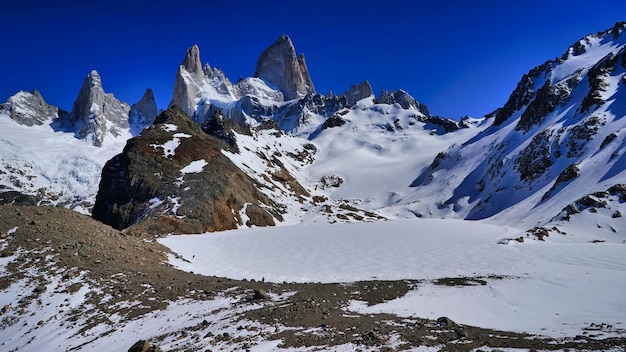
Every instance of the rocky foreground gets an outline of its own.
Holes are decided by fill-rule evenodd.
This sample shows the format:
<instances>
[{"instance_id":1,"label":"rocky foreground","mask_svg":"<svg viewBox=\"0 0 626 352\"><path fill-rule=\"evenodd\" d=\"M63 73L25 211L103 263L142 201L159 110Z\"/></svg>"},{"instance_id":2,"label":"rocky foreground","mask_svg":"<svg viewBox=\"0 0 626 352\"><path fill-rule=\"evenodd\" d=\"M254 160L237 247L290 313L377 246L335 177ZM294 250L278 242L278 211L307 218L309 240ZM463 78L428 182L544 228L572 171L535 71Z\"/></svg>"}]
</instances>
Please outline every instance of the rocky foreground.
<instances>
[{"instance_id":1,"label":"rocky foreground","mask_svg":"<svg viewBox=\"0 0 626 352\"><path fill-rule=\"evenodd\" d=\"M88 217L66 209L48 207L0 206L0 263L4 266L0 274L0 288L4 303L0 310L0 335L7 335L8 331L18 332L12 336L5 336L0 344L18 350L28 350L37 343L37 336L58 327L60 336L66 330L66 346L49 346L53 349L75 350L87 348L135 321L148 322L158 313L182 302L193 302L195 308L188 308L189 319L183 327L169 330L162 327L140 337L143 341L129 341L124 349L185 351L192 350L247 350L275 340L275 346L333 350L341 346L356 350L404 350L422 346L451 351L476 349L489 350L512 347L533 350L617 350L626 344L623 338L598 339L591 331L588 335L556 340L549 338L485 329L457 324L444 316L435 321L416 318L407 319L385 314L363 315L348 311L348 301L359 300L374 304L400 297L418 285L420 281L375 281L329 284L279 284L209 277L177 270L167 263L168 256L173 254L147 234L118 231ZM477 277L473 278L442 278L434 282L443 285L480 285L499 277ZM196 307L213 304L217 299L229 302L222 308L204 313ZM54 304L54 314L44 317L40 312ZM15 338L29 341L21 346L10 345ZM85 296L81 304L69 307L80 295Z\"/></svg>"}]
</instances>

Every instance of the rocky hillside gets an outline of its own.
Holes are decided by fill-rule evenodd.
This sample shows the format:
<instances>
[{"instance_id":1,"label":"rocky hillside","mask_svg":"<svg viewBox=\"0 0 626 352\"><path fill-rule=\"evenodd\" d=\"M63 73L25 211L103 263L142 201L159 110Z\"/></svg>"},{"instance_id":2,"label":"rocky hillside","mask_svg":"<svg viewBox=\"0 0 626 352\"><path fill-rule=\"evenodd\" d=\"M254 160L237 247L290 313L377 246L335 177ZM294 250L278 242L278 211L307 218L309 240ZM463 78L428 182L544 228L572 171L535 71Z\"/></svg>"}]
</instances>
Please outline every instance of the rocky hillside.
<instances>
[{"instance_id":1,"label":"rocky hillside","mask_svg":"<svg viewBox=\"0 0 626 352\"><path fill-rule=\"evenodd\" d=\"M586 336L556 339L461 325L446 317L435 319L407 318L390 314L364 314L347 310L350 302L356 301L374 305L410 295L410 290L423 283L415 280L385 281L368 281L328 284L285 283L281 284L246 280L232 280L180 271L165 262L170 251L150 237L130 236L81 214L60 207L8 206L0 206L0 311L2 347L13 351L50 349L61 350L186 351L203 349L234 351L249 349L356 350L384 350L392 345L397 350L428 347L434 349L467 350L488 346L492 348L518 348L542 350L613 350L623 345L623 339ZM507 278L471 278L456 277L433 280L436 285L456 289L486 284L486 280L502 280ZM599 327L588 330L598 335L610 327Z\"/></svg>"},{"instance_id":2,"label":"rocky hillside","mask_svg":"<svg viewBox=\"0 0 626 352\"><path fill-rule=\"evenodd\" d=\"M231 162L221 151L227 147L225 142L207 134L179 108L172 107L158 116L153 125L143 131L139 136L129 140L123 152L113 158L104 166L99 189L93 211L94 218L119 229L123 229L135 224L148 233L195 233L233 229L241 225L265 226L274 224L274 218L282 219L279 209L258 189L258 185Z\"/></svg>"}]
</instances>

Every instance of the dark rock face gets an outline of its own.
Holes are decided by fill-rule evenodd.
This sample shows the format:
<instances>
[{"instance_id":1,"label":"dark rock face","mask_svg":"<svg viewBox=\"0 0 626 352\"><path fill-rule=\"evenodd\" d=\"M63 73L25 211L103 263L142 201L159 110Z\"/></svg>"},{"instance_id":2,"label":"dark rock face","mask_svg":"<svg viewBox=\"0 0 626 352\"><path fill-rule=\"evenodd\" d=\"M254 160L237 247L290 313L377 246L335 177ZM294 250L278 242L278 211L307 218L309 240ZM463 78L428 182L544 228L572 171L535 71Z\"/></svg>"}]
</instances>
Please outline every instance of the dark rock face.
<instances>
[{"instance_id":1,"label":"dark rock face","mask_svg":"<svg viewBox=\"0 0 626 352\"><path fill-rule=\"evenodd\" d=\"M564 144L567 149L566 157L571 158L581 155L587 146L588 142L596 135L601 125L607 123L604 119L594 115L593 115L581 121L570 129L564 139Z\"/></svg>"},{"instance_id":2,"label":"dark rock face","mask_svg":"<svg viewBox=\"0 0 626 352\"><path fill-rule=\"evenodd\" d=\"M156 103L153 91L148 88L145 92L143 96L140 101L132 105L129 115L129 124L137 126L146 126L151 125L156 117L158 112Z\"/></svg>"},{"instance_id":3,"label":"dark rock face","mask_svg":"<svg viewBox=\"0 0 626 352\"><path fill-rule=\"evenodd\" d=\"M588 93L583 100L579 110L582 113L589 111L594 106L598 106L605 102L601 94L605 92L609 85L606 79L616 68L621 53L622 58L626 54L626 50L623 47L622 50L615 55L611 53L602 59L599 63L595 65L588 71L587 76L590 88Z\"/></svg>"},{"instance_id":4,"label":"dark rock face","mask_svg":"<svg viewBox=\"0 0 626 352\"><path fill-rule=\"evenodd\" d=\"M568 100L572 89L580 82L581 77L577 76L574 76L564 82L550 86L548 79L545 83L537 92L534 100L530 102L521 117L516 129L526 132L530 130L534 126L538 124L550 113L554 111L557 106L559 106Z\"/></svg>"},{"instance_id":5,"label":"dark rock face","mask_svg":"<svg viewBox=\"0 0 626 352\"><path fill-rule=\"evenodd\" d=\"M525 181L532 182L547 171L552 165L554 159L551 152L552 141L551 139L552 135L549 131L545 131L534 136L530 143L519 155L515 162L516 168L520 175L520 180Z\"/></svg>"},{"instance_id":6,"label":"dark rock face","mask_svg":"<svg viewBox=\"0 0 626 352\"><path fill-rule=\"evenodd\" d=\"M543 74L550 68L550 63L547 62L542 65L535 68L528 73L524 75L511 95L503 107L497 111L493 125L498 126L507 120L517 111L521 109L533 100L536 88L534 80L539 78Z\"/></svg>"},{"instance_id":7,"label":"dark rock face","mask_svg":"<svg viewBox=\"0 0 626 352\"><path fill-rule=\"evenodd\" d=\"M160 352L161 350L159 347L151 344L148 341L144 340L138 340L129 350L128 348L128 352Z\"/></svg>"},{"instance_id":8,"label":"dark rock face","mask_svg":"<svg viewBox=\"0 0 626 352\"><path fill-rule=\"evenodd\" d=\"M21 91L12 96L4 103L0 105L0 112L4 112L8 114L10 118L20 124L28 126L38 125L42 125L51 121L57 118L61 115L66 113L54 106L47 104L44 100L39 91L35 90L32 93Z\"/></svg>"},{"instance_id":9,"label":"dark rock face","mask_svg":"<svg viewBox=\"0 0 626 352\"><path fill-rule=\"evenodd\" d=\"M220 152L226 146L224 142L207 134L179 108L174 107L167 110L157 117L155 124L145 129L139 136L129 140L123 152L107 162L102 172L102 178L93 211L93 217L116 228L121 229L131 226L138 231L154 233L195 233L233 229L243 224L240 213L245 208L250 225L263 226L274 225L274 218L280 219L280 214L273 210L274 204L256 188L255 183Z\"/></svg>"},{"instance_id":10,"label":"dark rock face","mask_svg":"<svg viewBox=\"0 0 626 352\"><path fill-rule=\"evenodd\" d=\"M425 116L416 116L416 120L426 123L425 128L428 129L432 129L436 130L437 134L441 135L449 132L453 132L459 130L461 126L459 122L454 120L438 116L432 116L429 115Z\"/></svg>"},{"instance_id":11,"label":"dark rock face","mask_svg":"<svg viewBox=\"0 0 626 352\"><path fill-rule=\"evenodd\" d=\"M40 196L24 194L18 191L7 189L0 185L0 205L11 204L13 205L34 206L38 205L41 200L42 200Z\"/></svg>"},{"instance_id":12,"label":"dark rock face","mask_svg":"<svg viewBox=\"0 0 626 352\"><path fill-rule=\"evenodd\" d=\"M582 197L573 202L565 207L553 220L557 219L560 220L570 220L572 216L587 210L594 212L600 209L609 209L611 202L623 203L626 202L626 184L615 184L607 189L606 191L596 192ZM621 213L613 212L612 218L621 217Z\"/></svg>"},{"instance_id":13,"label":"dark rock face","mask_svg":"<svg viewBox=\"0 0 626 352\"><path fill-rule=\"evenodd\" d=\"M412 108L417 110L421 112L427 116L431 116L426 105L420 103L413 97L409 94L403 90L399 90L395 92L391 92L383 90L377 100L378 103L387 104L399 104L402 108L407 109Z\"/></svg>"},{"instance_id":14,"label":"dark rock face","mask_svg":"<svg viewBox=\"0 0 626 352\"><path fill-rule=\"evenodd\" d=\"M346 122L346 121L339 116L338 115L334 115L325 120L321 128L322 130L337 127L339 127L347 123Z\"/></svg>"},{"instance_id":15,"label":"dark rock face","mask_svg":"<svg viewBox=\"0 0 626 352\"><path fill-rule=\"evenodd\" d=\"M238 152L235 134L234 132L241 134L252 135L249 127L231 119L225 119L220 110L216 110L213 118L205 121L201 126L202 130L206 133L219 139L224 141L229 147L231 151Z\"/></svg>"},{"instance_id":16,"label":"dark rock face","mask_svg":"<svg viewBox=\"0 0 626 352\"><path fill-rule=\"evenodd\" d=\"M544 201L550 197L554 191L560 188L564 187L564 185L568 183L572 180L580 176L580 170L578 164L572 164L562 171L557 178L554 184L549 191L544 194L541 201Z\"/></svg>"},{"instance_id":17,"label":"dark rock face","mask_svg":"<svg viewBox=\"0 0 626 352\"><path fill-rule=\"evenodd\" d=\"M347 102L351 105L353 105L360 100L369 97L373 95L373 91L371 85L367 80L362 82L351 86L350 90L344 94L346 96Z\"/></svg>"},{"instance_id":18,"label":"dark rock face","mask_svg":"<svg viewBox=\"0 0 626 352\"><path fill-rule=\"evenodd\" d=\"M200 57L200 53L198 45L194 44L193 46L188 49L185 57L181 65L189 72L194 73L201 76L203 72Z\"/></svg>"},{"instance_id":19,"label":"dark rock face","mask_svg":"<svg viewBox=\"0 0 626 352\"><path fill-rule=\"evenodd\" d=\"M299 98L309 93L315 93L315 89L307 68L303 54L297 56L292 42L290 38L284 34L279 37L277 41L263 51L258 60L254 76L262 79L277 87L284 95L286 100Z\"/></svg>"}]
</instances>

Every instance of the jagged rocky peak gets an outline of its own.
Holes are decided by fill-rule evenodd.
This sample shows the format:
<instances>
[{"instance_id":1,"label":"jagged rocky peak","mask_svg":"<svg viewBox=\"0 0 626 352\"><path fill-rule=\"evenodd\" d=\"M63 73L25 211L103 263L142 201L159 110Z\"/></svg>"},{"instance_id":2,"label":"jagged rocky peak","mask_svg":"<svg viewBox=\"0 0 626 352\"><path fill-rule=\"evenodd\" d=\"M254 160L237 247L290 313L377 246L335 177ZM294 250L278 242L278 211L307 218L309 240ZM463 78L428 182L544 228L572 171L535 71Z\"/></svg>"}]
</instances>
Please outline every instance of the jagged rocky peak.
<instances>
[{"instance_id":1,"label":"jagged rocky peak","mask_svg":"<svg viewBox=\"0 0 626 352\"><path fill-rule=\"evenodd\" d=\"M196 97L200 91L200 87L204 78L204 72L202 68L200 56L199 47L195 44L188 49L184 58L177 72L172 101L170 102L169 107L178 106L188 115L194 117L196 110ZM206 70L210 72L210 68L207 63Z\"/></svg>"},{"instance_id":2,"label":"jagged rocky peak","mask_svg":"<svg viewBox=\"0 0 626 352\"><path fill-rule=\"evenodd\" d=\"M349 91L344 94L346 97L349 104L353 105L360 100L369 97L373 95L373 90L369 82L366 80L358 84L352 85Z\"/></svg>"},{"instance_id":3,"label":"jagged rocky peak","mask_svg":"<svg viewBox=\"0 0 626 352\"><path fill-rule=\"evenodd\" d=\"M258 60L254 76L262 79L279 89L284 95L287 100L299 98L310 93L315 93L315 89L308 70L303 53L297 56L291 39L285 33L279 37L277 41L262 52Z\"/></svg>"},{"instance_id":4,"label":"jagged rocky peak","mask_svg":"<svg viewBox=\"0 0 626 352\"><path fill-rule=\"evenodd\" d=\"M417 100L404 90L400 89L399 91L393 92L382 90L379 97L377 99L377 103L388 104L399 104L402 108L407 109L413 108L423 113L424 115L429 116L430 114L427 108L424 104L418 102Z\"/></svg>"},{"instance_id":5,"label":"jagged rocky peak","mask_svg":"<svg viewBox=\"0 0 626 352\"><path fill-rule=\"evenodd\" d=\"M26 126L41 125L50 122L59 117L59 109L56 107L46 103L39 91L34 90L31 92L21 91L12 96L4 103L0 105L0 113L4 112L12 119L18 123Z\"/></svg>"},{"instance_id":6,"label":"jagged rocky peak","mask_svg":"<svg viewBox=\"0 0 626 352\"><path fill-rule=\"evenodd\" d=\"M184 59L181 65L184 68L190 73L194 73L201 76L203 72L200 57L200 51L198 46L199 45L195 44L188 49Z\"/></svg>"},{"instance_id":7,"label":"jagged rocky peak","mask_svg":"<svg viewBox=\"0 0 626 352\"><path fill-rule=\"evenodd\" d=\"M130 124L142 126L146 126L152 124L154 120L158 113L158 111L154 95L152 89L148 88L145 92L142 98L136 103L132 105L129 115L129 120Z\"/></svg>"},{"instance_id":8,"label":"jagged rocky peak","mask_svg":"<svg viewBox=\"0 0 626 352\"><path fill-rule=\"evenodd\" d=\"M86 138L91 137L93 145L98 146L102 146L106 135L110 133L115 137L119 136L122 130L129 128L128 119L130 108L126 103L121 102L115 98L113 94L107 93L103 89L100 75L96 70L92 70L86 77L73 106L69 121L76 129L76 133L79 138Z\"/></svg>"},{"instance_id":9,"label":"jagged rocky peak","mask_svg":"<svg viewBox=\"0 0 626 352\"><path fill-rule=\"evenodd\" d=\"M626 21L621 21L623 22L617 22L611 30L611 34L613 35L614 39L617 39L626 29Z\"/></svg>"}]
</instances>

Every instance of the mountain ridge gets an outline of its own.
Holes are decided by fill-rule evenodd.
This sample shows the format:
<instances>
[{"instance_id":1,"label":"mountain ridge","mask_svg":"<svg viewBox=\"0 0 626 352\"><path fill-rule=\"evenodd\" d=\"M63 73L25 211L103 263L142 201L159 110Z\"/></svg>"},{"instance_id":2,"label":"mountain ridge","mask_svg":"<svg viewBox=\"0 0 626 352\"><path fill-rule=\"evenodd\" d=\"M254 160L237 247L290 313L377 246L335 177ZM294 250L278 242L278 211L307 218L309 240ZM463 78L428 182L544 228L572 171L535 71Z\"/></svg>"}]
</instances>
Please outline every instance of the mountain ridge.
<instances>
[{"instance_id":1,"label":"mountain ridge","mask_svg":"<svg viewBox=\"0 0 626 352\"><path fill-rule=\"evenodd\" d=\"M0 276L0 337L9 349L87 349L174 350L325 350L436 349L621 350L625 340L623 292L626 287L626 114L626 22L611 29L579 40L560 58L546 62L525 74L505 106L481 118L463 117L459 122L430 114L427 107L402 90L374 95L368 80L354 85L343 95L307 93L290 100L273 84L260 77L245 77L233 84L219 69L201 65L199 48L193 45L179 64L171 107L159 114L150 88L132 107L105 92L97 72L88 74L71 113L47 104L38 92L20 92L0 107Z\"/></svg>"},{"instance_id":2,"label":"mountain ridge","mask_svg":"<svg viewBox=\"0 0 626 352\"><path fill-rule=\"evenodd\" d=\"M218 69L202 63L198 45L188 49L178 69L171 106L178 106L199 125L227 142L224 153L250 177L260 184L273 180L263 192L292 212L301 207L319 216L321 210L340 209L339 204L347 202L358 220L366 213L380 217L438 216L496 221L521 217L513 208L524 208L533 215L524 220L533 226L544 224L548 218L541 209L549 207L562 208L586 194L570 193L571 185L586 181L605 189L614 185L588 178L589 150L591 145L602 154L622 142L621 102L624 94L624 23L617 23L613 28L584 38L569 47L561 57L538 66L524 75L503 107L482 118L466 118L456 121L431 115L427 107L401 89L395 92L382 91L377 98L367 80L355 85L342 95L320 95L315 92L306 67L300 67L294 46L288 36L282 35L260 55L256 77L243 78L233 83ZM91 137L94 145L101 145L105 134L115 137L116 131L129 129L128 120L137 121L143 126L151 123L153 118L139 117L140 111L156 112L153 93L147 90L143 98L131 108L126 104L114 109L125 113L98 120L99 109L108 105L99 75L94 70L86 79L74 109L68 115L79 138ZM378 174L377 165L387 164L400 173L397 184L368 184L375 192L367 196L355 185L362 184L358 170L350 167L353 160L364 173ZM247 136L236 125L259 127L271 122L268 133L283 137L294 150L274 149L275 157L263 150L272 150L274 143L257 129ZM608 160L612 171L605 171L619 183L622 173L617 162L621 153L619 147ZM296 164L278 155L311 155L311 162ZM291 82L278 82L276 77L290 72L298 76ZM325 218L330 222L347 218L344 211ZM316 152L302 154L302 146L308 143ZM268 167L251 167L260 156ZM310 194L299 207L293 200L302 199L299 194ZM345 166L331 161L336 158L351 160ZM359 160L359 155L368 156L374 163ZM90 103L98 109L83 113ZM283 191L271 195L276 186ZM318 165L334 165L325 169Z\"/></svg>"}]
</instances>

